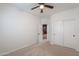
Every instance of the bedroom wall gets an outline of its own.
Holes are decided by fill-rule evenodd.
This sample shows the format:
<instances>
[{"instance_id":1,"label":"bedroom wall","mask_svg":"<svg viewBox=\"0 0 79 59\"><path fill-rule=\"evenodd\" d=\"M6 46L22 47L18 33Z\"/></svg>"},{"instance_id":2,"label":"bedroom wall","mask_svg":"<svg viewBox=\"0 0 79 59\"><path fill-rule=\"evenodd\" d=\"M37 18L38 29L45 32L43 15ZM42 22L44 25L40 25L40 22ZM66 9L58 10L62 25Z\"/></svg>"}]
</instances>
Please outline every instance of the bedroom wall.
<instances>
[{"instance_id":1,"label":"bedroom wall","mask_svg":"<svg viewBox=\"0 0 79 59\"><path fill-rule=\"evenodd\" d=\"M73 48L79 51L79 25L78 27L79 23L79 7L78 7L68 10L63 11L55 14L51 16L51 24L52 29L51 32L52 30L51 38L52 36L51 42L55 44L62 45L68 47ZM75 35L75 37L72 36ZM66 24L66 22L67 22L67 23ZM70 22L70 23L69 24L69 22ZM71 26L70 27L70 25L71 25ZM74 29L74 30L73 31L73 29ZM70 32L69 33L69 31L70 31ZM56 37L58 38L55 38Z\"/></svg>"},{"instance_id":2,"label":"bedroom wall","mask_svg":"<svg viewBox=\"0 0 79 59\"><path fill-rule=\"evenodd\" d=\"M38 40L38 34L37 36L38 30L39 25L38 27L39 24L39 18L37 18L37 17L25 12L24 10L24 12L20 10L18 10L15 6L8 4L0 4L0 55L1 55L11 52L20 48L29 46L33 44L36 44Z\"/></svg>"}]
</instances>

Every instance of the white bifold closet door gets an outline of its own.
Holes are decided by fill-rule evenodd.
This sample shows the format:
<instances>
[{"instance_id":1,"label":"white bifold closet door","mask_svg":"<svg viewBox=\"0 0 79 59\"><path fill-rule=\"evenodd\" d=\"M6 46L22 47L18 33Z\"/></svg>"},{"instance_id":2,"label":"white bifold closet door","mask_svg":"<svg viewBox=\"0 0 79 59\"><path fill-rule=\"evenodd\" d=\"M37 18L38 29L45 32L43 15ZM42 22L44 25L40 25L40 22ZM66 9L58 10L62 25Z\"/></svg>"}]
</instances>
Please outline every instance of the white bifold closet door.
<instances>
[{"instance_id":1,"label":"white bifold closet door","mask_svg":"<svg viewBox=\"0 0 79 59\"><path fill-rule=\"evenodd\" d=\"M63 22L64 27L63 25L64 31L64 46L76 49L77 50L79 50L79 21L75 19L69 19L71 20L67 20Z\"/></svg>"},{"instance_id":2,"label":"white bifold closet door","mask_svg":"<svg viewBox=\"0 0 79 59\"><path fill-rule=\"evenodd\" d=\"M60 45L71 48L75 49L79 51L79 20L73 19L69 19L67 20L61 21L57 21L53 23L53 27L54 33L53 32L54 36L54 43Z\"/></svg>"},{"instance_id":3,"label":"white bifold closet door","mask_svg":"<svg viewBox=\"0 0 79 59\"><path fill-rule=\"evenodd\" d=\"M63 22L61 21L57 21L53 23L54 36L54 43L59 45L63 45Z\"/></svg>"}]
</instances>

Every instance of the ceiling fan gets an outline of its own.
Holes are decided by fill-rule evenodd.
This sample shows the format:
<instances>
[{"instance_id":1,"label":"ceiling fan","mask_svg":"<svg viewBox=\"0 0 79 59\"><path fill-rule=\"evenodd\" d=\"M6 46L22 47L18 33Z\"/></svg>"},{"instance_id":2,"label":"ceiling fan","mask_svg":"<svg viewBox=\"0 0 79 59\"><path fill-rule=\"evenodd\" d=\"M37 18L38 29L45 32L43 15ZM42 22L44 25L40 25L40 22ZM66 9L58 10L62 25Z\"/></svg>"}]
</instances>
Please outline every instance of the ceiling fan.
<instances>
[{"instance_id":1,"label":"ceiling fan","mask_svg":"<svg viewBox=\"0 0 79 59\"><path fill-rule=\"evenodd\" d=\"M38 3L38 6L31 8L31 10L33 10L39 7L41 11L39 12L42 13L43 13L44 6L45 7L52 9L55 7L53 6L51 6L44 3Z\"/></svg>"}]
</instances>

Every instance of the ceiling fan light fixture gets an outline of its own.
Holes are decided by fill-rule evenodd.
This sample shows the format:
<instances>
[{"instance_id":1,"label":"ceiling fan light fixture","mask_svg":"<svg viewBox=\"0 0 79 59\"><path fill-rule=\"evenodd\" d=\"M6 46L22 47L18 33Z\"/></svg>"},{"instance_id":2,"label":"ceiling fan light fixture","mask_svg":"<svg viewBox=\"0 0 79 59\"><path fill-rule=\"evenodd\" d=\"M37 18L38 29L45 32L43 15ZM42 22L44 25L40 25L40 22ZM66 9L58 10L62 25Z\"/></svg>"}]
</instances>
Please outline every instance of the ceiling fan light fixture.
<instances>
[{"instance_id":1,"label":"ceiling fan light fixture","mask_svg":"<svg viewBox=\"0 0 79 59\"><path fill-rule=\"evenodd\" d=\"M53 9L54 7L55 6L48 5L44 3L38 3L38 6L36 6L30 9L33 10L37 8L39 8L41 10L40 13L43 13L44 8L48 8Z\"/></svg>"},{"instance_id":2,"label":"ceiling fan light fixture","mask_svg":"<svg viewBox=\"0 0 79 59\"><path fill-rule=\"evenodd\" d=\"M40 9L43 9L44 7L44 5L40 5Z\"/></svg>"}]
</instances>

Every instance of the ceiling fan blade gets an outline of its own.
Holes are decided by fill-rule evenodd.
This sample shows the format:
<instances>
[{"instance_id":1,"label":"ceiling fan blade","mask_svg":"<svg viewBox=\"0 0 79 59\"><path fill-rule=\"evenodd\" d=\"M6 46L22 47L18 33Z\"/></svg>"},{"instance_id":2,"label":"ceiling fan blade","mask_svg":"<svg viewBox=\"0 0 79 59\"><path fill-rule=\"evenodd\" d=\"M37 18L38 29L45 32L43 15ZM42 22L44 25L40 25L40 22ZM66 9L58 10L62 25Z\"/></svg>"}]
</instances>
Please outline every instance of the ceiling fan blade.
<instances>
[{"instance_id":1,"label":"ceiling fan blade","mask_svg":"<svg viewBox=\"0 0 79 59\"><path fill-rule=\"evenodd\" d=\"M54 6L46 5L44 5L45 7L53 9L51 8L54 8Z\"/></svg>"},{"instance_id":2,"label":"ceiling fan blade","mask_svg":"<svg viewBox=\"0 0 79 59\"><path fill-rule=\"evenodd\" d=\"M41 9L41 13L43 13L43 9Z\"/></svg>"},{"instance_id":3,"label":"ceiling fan blade","mask_svg":"<svg viewBox=\"0 0 79 59\"><path fill-rule=\"evenodd\" d=\"M37 3L40 5L44 5L44 3Z\"/></svg>"},{"instance_id":4,"label":"ceiling fan blade","mask_svg":"<svg viewBox=\"0 0 79 59\"><path fill-rule=\"evenodd\" d=\"M40 6L37 6L32 8L30 9L33 10L39 7Z\"/></svg>"}]
</instances>

